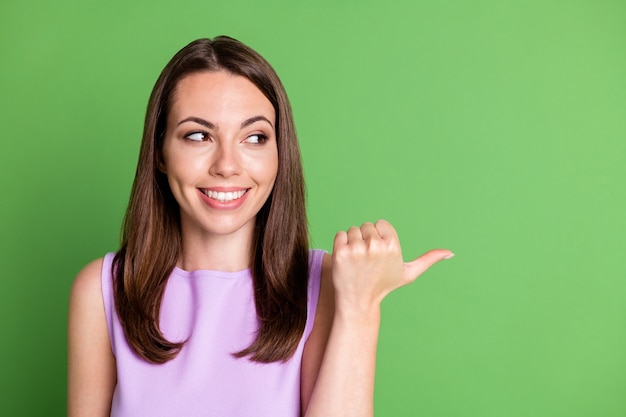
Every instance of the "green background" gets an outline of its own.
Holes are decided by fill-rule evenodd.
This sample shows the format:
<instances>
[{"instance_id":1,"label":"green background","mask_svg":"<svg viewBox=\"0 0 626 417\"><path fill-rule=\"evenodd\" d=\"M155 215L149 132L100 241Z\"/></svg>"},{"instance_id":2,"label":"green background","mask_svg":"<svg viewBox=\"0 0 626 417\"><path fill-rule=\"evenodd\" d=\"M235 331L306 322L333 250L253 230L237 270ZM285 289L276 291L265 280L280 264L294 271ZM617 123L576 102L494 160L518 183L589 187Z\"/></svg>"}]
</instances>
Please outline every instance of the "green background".
<instances>
[{"instance_id":1,"label":"green background","mask_svg":"<svg viewBox=\"0 0 626 417\"><path fill-rule=\"evenodd\" d=\"M0 313L2 341L0 414L7 416L52 416L65 414L66 378L66 319L69 288L77 271L91 260L116 249L121 222L132 181L148 94L162 67L177 50L194 38L230 34L257 49L275 66L291 97L304 158L313 246L331 249L334 232L370 219L387 218L398 228L407 260L433 247L450 247L458 256L428 271L419 281L390 295L384 302L376 386L377 416L626 416L626 186L626 2L619 0L555 1L249 1L9 1L0 5L0 191Z\"/></svg>"}]
</instances>

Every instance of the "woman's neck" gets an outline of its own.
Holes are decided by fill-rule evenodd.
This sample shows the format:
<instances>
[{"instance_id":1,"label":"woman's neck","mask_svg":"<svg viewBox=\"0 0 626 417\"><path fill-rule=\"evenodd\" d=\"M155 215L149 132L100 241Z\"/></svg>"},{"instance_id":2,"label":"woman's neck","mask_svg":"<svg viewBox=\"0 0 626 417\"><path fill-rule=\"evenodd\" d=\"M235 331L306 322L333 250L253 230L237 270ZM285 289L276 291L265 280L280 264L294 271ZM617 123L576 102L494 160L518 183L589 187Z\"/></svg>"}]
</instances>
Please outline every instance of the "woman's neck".
<instances>
[{"instance_id":1,"label":"woman's neck","mask_svg":"<svg viewBox=\"0 0 626 417\"><path fill-rule=\"evenodd\" d=\"M181 257L176 265L180 268L188 271L199 270L216 270L228 272L240 271L251 267L250 263L252 251L253 228L243 228L232 234L224 235L207 234L195 229L187 230L183 227L181 231L182 235L182 246Z\"/></svg>"}]
</instances>

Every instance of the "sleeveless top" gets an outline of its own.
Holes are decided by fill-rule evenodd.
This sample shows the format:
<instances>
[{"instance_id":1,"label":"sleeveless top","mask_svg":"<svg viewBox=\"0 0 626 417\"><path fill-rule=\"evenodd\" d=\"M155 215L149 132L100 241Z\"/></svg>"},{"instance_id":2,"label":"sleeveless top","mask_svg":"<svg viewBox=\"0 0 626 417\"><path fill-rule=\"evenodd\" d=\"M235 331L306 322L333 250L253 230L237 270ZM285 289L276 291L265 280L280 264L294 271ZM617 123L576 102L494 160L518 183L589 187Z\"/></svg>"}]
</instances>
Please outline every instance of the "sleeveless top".
<instances>
[{"instance_id":1,"label":"sleeveless top","mask_svg":"<svg viewBox=\"0 0 626 417\"><path fill-rule=\"evenodd\" d=\"M109 253L104 258L102 276L102 291L110 340L117 367L117 383L112 401L111 417L198 417L205 416L228 417L300 417L300 371L304 344L312 329L319 295L322 259L325 251L310 250L307 318L305 330L293 356L288 361L265 364L251 361L247 358L235 358L232 354L249 346L254 339L258 326L255 306L251 271L226 272L202 270L190 272L175 268L167 283L161 307L160 328L166 339L173 341L187 340L177 357L163 364L151 364L138 357L128 345L116 313L114 304L111 269L114 253Z\"/></svg>"}]
</instances>

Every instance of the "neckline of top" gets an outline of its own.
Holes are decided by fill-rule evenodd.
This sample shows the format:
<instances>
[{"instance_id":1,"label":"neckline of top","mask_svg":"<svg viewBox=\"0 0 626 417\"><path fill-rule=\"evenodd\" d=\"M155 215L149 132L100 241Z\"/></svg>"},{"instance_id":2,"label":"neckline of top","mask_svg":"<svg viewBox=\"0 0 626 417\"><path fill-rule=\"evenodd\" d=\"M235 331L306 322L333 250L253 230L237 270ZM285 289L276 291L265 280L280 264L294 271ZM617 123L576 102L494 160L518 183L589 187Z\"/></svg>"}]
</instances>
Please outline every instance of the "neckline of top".
<instances>
[{"instance_id":1,"label":"neckline of top","mask_svg":"<svg viewBox=\"0 0 626 417\"><path fill-rule=\"evenodd\" d=\"M228 272L230 271L211 270L207 269L203 269L188 271L178 267L179 266L175 266L173 271L173 275L175 275L186 278L203 277L209 277L227 279L234 279L252 275L251 274L251 269L249 268L243 270Z\"/></svg>"}]
</instances>

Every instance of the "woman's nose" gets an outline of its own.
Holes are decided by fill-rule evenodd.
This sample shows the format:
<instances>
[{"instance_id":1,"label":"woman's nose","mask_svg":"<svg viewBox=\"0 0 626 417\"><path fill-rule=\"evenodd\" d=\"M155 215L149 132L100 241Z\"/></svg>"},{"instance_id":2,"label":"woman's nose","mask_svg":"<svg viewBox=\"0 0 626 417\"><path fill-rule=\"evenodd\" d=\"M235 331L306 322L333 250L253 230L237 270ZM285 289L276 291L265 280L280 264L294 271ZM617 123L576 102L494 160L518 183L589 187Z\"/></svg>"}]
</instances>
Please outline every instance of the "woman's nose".
<instances>
[{"instance_id":1,"label":"woman's nose","mask_svg":"<svg viewBox=\"0 0 626 417\"><path fill-rule=\"evenodd\" d=\"M221 143L216 150L212 159L209 171L211 175L226 177L239 174L241 170L241 164L236 149Z\"/></svg>"}]
</instances>

